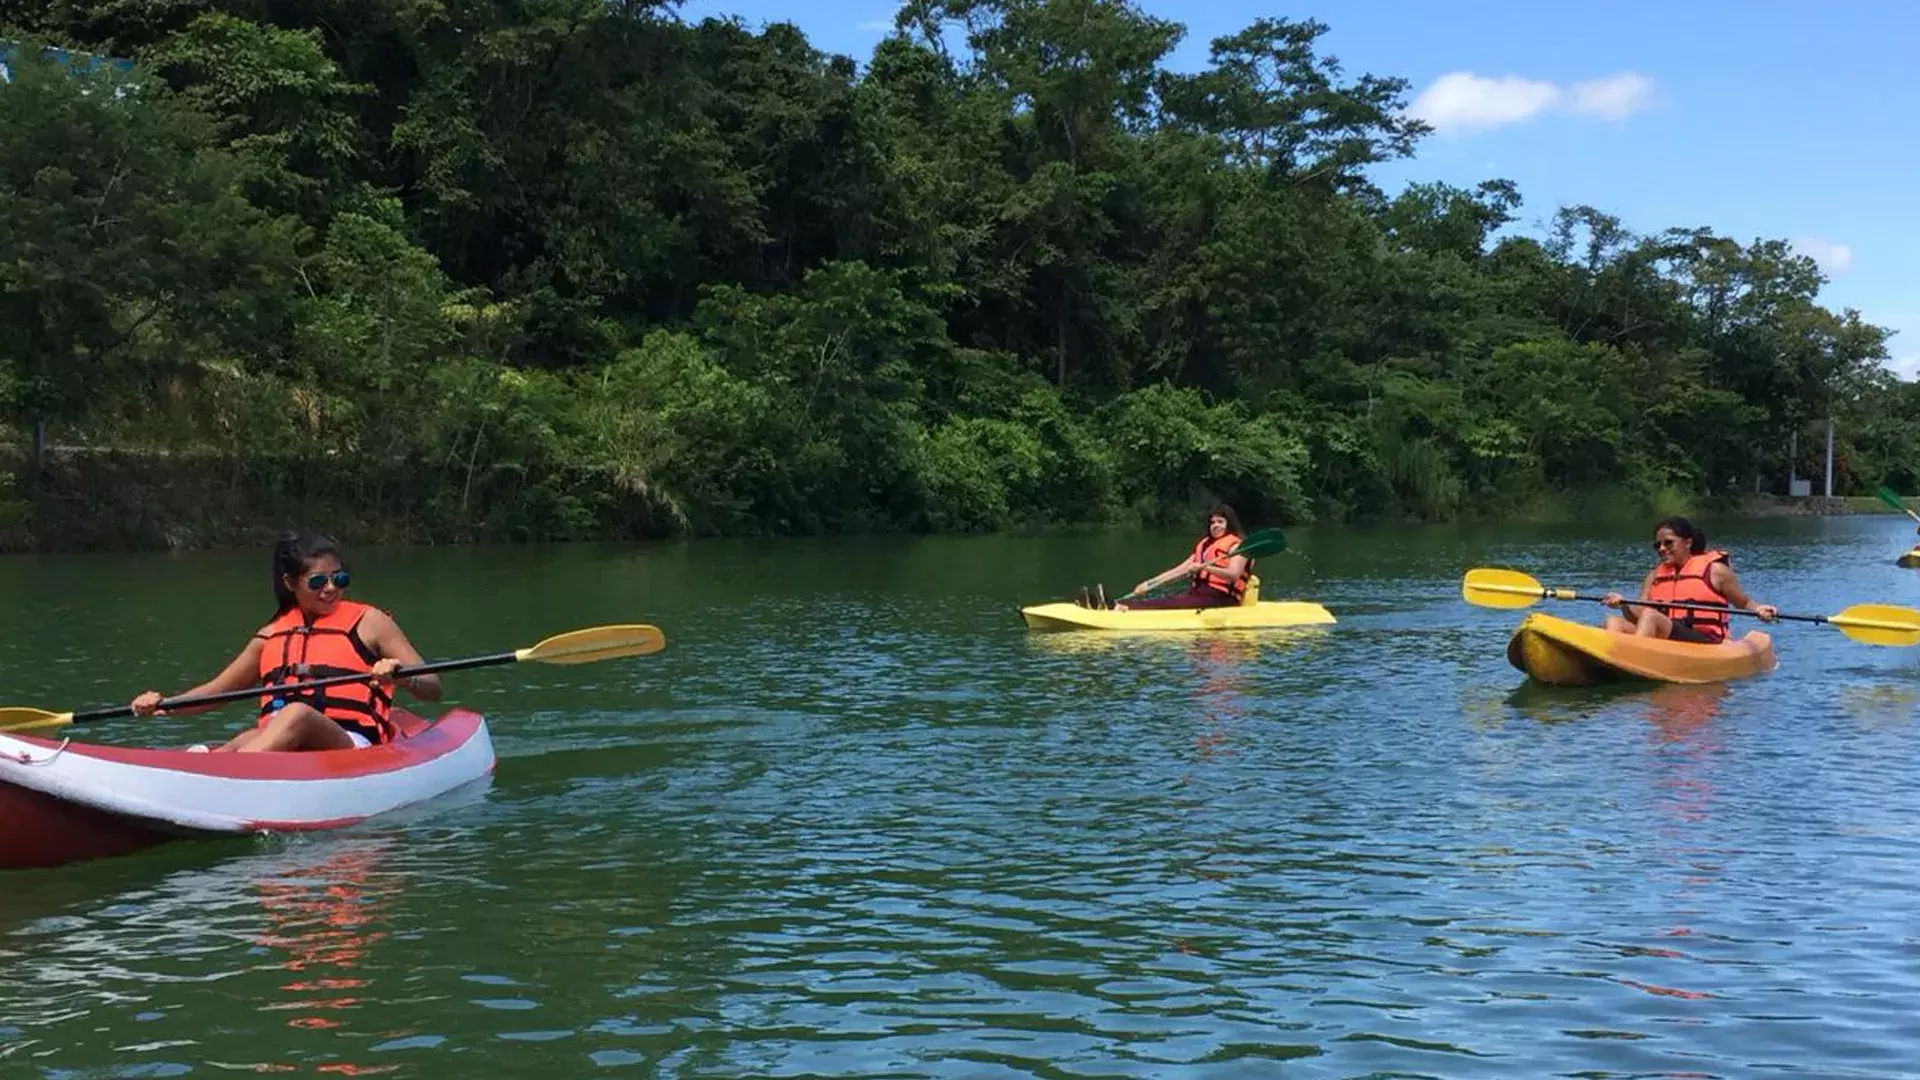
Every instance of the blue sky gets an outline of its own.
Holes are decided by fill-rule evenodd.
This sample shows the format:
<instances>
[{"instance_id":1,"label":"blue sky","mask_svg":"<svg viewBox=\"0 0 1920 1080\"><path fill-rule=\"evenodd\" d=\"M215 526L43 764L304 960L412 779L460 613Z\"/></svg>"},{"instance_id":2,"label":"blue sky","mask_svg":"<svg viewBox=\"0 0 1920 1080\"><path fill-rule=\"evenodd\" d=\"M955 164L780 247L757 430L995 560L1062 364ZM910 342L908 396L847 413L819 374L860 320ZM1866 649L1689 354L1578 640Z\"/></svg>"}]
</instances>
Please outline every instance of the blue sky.
<instances>
[{"instance_id":1,"label":"blue sky","mask_svg":"<svg viewBox=\"0 0 1920 1080\"><path fill-rule=\"evenodd\" d=\"M1466 186L1494 176L1514 180L1525 198L1522 225L1536 229L1561 205L1585 203L1616 215L1634 232L1703 226L1739 240L1784 239L1820 261L1830 277L1822 301L1901 332L1891 341L1892 366L1910 378L1920 371L1920 71L1912 50L1920 35L1920 4L1902 0L1619 0L1607 5L1526 0L1337 0L1285 6L1241 0L1142 0L1146 12L1187 25L1187 36L1169 63L1182 71L1205 66L1209 41L1263 17L1314 18L1331 26L1322 48L1341 60L1349 76L1365 72L1407 78L1415 108L1442 130L1425 140L1416 159L1379 169L1377 179L1391 193L1409 181L1439 180ZM882 0L692 0L680 9L684 19L731 13L749 24L794 21L819 48L864 60L890 25L895 5Z\"/></svg>"}]
</instances>

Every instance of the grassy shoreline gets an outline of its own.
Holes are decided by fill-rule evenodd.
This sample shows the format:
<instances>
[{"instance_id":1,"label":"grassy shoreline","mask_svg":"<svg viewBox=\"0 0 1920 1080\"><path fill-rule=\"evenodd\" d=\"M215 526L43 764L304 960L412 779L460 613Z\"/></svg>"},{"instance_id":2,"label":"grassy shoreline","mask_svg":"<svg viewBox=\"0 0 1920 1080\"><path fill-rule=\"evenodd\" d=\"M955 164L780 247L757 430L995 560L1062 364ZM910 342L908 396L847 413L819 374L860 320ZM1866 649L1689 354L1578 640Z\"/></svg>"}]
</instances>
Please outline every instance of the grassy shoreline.
<instances>
[{"instance_id":1,"label":"grassy shoreline","mask_svg":"<svg viewBox=\"0 0 1920 1080\"><path fill-rule=\"evenodd\" d=\"M1782 496L1745 496L1732 504L1731 513L1735 516L1761 517L1804 516L1842 516L1875 515L1897 516L1896 512L1871 495L1863 496L1812 496L1801 498ZM1910 499L1916 510L1920 510L1920 499Z\"/></svg>"},{"instance_id":2,"label":"grassy shoreline","mask_svg":"<svg viewBox=\"0 0 1920 1080\"><path fill-rule=\"evenodd\" d=\"M163 454L91 449L50 453L36 477L19 455L0 474L0 554L207 550L261 546L290 525L320 528L354 545L424 545L498 542L632 541L675 538L685 532L659 500L586 472L568 478L567 494L585 508L572 528L532 527L522 521L558 519L552 507L521 507L510 494L468 506L449 505L433 489L417 484L406 462L385 463L231 458L215 453ZM1691 497L1668 491L1649 498L1615 490L1541 496L1516 505L1456 516L1456 522L1541 522L1628 519L1677 513L1716 517L1845 516L1894 513L1871 496L1789 498L1783 496ZM1149 524L1157 515L1138 507L1123 519L1034 522L999 531L1050 532ZM1392 522L1396 515L1358 514L1354 524Z\"/></svg>"}]
</instances>

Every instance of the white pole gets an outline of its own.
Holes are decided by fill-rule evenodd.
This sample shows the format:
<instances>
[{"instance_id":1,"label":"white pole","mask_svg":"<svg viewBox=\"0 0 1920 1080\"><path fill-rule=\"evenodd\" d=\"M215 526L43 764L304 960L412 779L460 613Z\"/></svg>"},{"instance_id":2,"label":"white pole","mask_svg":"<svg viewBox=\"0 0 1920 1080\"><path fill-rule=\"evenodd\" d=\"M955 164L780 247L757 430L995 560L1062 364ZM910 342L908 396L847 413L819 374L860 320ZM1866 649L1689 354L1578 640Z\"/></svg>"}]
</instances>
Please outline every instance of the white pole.
<instances>
[{"instance_id":1,"label":"white pole","mask_svg":"<svg viewBox=\"0 0 1920 1080\"><path fill-rule=\"evenodd\" d=\"M1833 495L1833 476L1835 424L1833 419L1830 415L1827 427L1826 444L1825 495L1830 499Z\"/></svg>"}]
</instances>

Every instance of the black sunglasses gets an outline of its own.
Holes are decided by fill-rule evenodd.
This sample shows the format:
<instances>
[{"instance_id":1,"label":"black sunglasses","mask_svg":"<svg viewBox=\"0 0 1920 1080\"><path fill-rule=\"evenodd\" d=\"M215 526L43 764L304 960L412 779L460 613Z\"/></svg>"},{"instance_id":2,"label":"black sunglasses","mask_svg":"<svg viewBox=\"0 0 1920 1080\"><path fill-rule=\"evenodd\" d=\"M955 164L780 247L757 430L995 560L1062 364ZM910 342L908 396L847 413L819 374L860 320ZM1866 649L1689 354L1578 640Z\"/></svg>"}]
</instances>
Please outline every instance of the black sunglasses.
<instances>
[{"instance_id":1,"label":"black sunglasses","mask_svg":"<svg viewBox=\"0 0 1920 1080\"><path fill-rule=\"evenodd\" d=\"M330 573L313 573L304 580L309 591L320 591L330 580L337 589L343 590L348 588L351 579L348 571L343 569Z\"/></svg>"}]
</instances>

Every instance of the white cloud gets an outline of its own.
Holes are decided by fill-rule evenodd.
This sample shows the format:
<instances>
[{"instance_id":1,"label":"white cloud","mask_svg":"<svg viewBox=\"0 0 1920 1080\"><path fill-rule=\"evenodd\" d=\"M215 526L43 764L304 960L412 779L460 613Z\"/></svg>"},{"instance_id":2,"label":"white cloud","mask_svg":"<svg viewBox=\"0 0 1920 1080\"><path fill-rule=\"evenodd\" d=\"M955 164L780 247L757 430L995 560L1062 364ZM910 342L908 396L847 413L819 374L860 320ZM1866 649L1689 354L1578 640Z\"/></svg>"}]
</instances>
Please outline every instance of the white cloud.
<instances>
[{"instance_id":1,"label":"white cloud","mask_svg":"<svg viewBox=\"0 0 1920 1080\"><path fill-rule=\"evenodd\" d=\"M1408 110L1410 114L1439 130L1460 132L1492 128L1528 119L1550 107L1560 91L1552 83L1515 77L1489 78L1467 72L1451 72L1441 76L1417 97Z\"/></svg>"},{"instance_id":2,"label":"white cloud","mask_svg":"<svg viewBox=\"0 0 1920 1080\"><path fill-rule=\"evenodd\" d=\"M1529 120L1551 111L1617 121L1653 105L1656 87L1652 79L1631 70L1564 86L1548 81L1512 76L1490 77L1464 71L1444 73L1417 96L1407 111L1410 116L1425 121L1437 131L1451 135L1486 130Z\"/></svg>"},{"instance_id":3,"label":"white cloud","mask_svg":"<svg viewBox=\"0 0 1920 1080\"><path fill-rule=\"evenodd\" d=\"M874 19L860 22L856 24L855 29L863 32L884 34L890 32L894 27L894 21L890 19Z\"/></svg>"},{"instance_id":4,"label":"white cloud","mask_svg":"<svg viewBox=\"0 0 1920 1080\"><path fill-rule=\"evenodd\" d=\"M1836 243L1813 237L1803 237L1794 240L1792 245L1799 253L1812 259L1829 275L1844 274L1851 269L1853 254L1849 245Z\"/></svg>"},{"instance_id":5,"label":"white cloud","mask_svg":"<svg viewBox=\"0 0 1920 1080\"><path fill-rule=\"evenodd\" d=\"M1564 94L1567 110L1578 114L1616 121L1624 120L1631 114L1649 108L1654 102L1654 83L1652 78L1629 71L1572 84Z\"/></svg>"}]
</instances>

